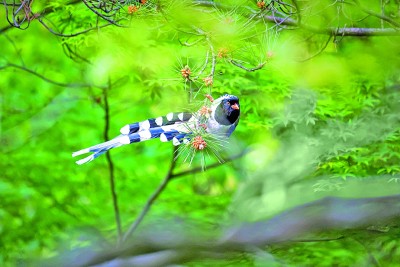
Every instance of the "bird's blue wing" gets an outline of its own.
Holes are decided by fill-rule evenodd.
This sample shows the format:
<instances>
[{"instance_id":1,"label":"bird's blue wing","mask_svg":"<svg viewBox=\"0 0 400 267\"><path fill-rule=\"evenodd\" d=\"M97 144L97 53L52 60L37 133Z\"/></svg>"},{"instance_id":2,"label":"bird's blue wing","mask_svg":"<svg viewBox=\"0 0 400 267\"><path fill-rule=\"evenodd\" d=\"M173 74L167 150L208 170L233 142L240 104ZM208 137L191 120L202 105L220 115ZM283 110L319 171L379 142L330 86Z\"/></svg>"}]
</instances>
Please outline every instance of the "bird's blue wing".
<instances>
[{"instance_id":1,"label":"bird's blue wing","mask_svg":"<svg viewBox=\"0 0 400 267\"><path fill-rule=\"evenodd\" d=\"M120 134L130 134L141 131L159 127L164 126L171 125L188 121L194 115L191 113L182 112L180 113L170 113L165 116L161 116L157 118L148 119L144 121L125 125L125 126L121 128L120 132L122 133Z\"/></svg>"},{"instance_id":2,"label":"bird's blue wing","mask_svg":"<svg viewBox=\"0 0 400 267\"><path fill-rule=\"evenodd\" d=\"M228 131L226 133L226 137L230 137L230 136L234 131L237 125L238 124L232 124L228 129Z\"/></svg>"}]
</instances>

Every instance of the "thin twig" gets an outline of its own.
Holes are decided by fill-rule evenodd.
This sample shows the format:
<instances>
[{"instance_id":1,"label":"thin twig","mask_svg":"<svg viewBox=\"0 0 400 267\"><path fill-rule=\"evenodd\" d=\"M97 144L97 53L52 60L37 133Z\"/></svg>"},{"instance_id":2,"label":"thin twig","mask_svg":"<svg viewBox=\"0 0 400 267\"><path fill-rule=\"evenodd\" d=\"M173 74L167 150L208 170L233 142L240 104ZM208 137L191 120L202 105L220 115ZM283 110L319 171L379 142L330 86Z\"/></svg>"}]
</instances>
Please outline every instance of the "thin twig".
<instances>
[{"instance_id":1,"label":"thin twig","mask_svg":"<svg viewBox=\"0 0 400 267\"><path fill-rule=\"evenodd\" d=\"M297 12L296 11L297 17L297 21L298 25L301 25L302 16L301 15L299 6L297 0L292 0L292 1Z\"/></svg>"},{"instance_id":2,"label":"thin twig","mask_svg":"<svg viewBox=\"0 0 400 267\"><path fill-rule=\"evenodd\" d=\"M107 161L109 168L109 173L110 187L112 196L113 206L114 211L118 237L118 246L121 242L122 235L122 231L118 201L118 197L115 188L115 184L114 165L109 151L107 151L106 156ZM104 89L103 92L104 102L105 120L104 137L105 141L109 141L109 133L110 113L108 100L107 89ZM111 87L111 83L109 78L109 90Z\"/></svg>"},{"instance_id":3,"label":"thin twig","mask_svg":"<svg viewBox=\"0 0 400 267\"><path fill-rule=\"evenodd\" d=\"M106 87L102 86L98 86L91 84L68 83L64 83L55 81L48 78L24 66L17 65L12 63L9 63L3 66L0 66L0 70L8 68L16 68L27 72L34 75L47 82L61 87L70 87L74 88L85 87L95 87L104 89Z\"/></svg>"},{"instance_id":4,"label":"thin twig","mask_svg":"<svg viewBox=\"0 0 400 267\"><path fill-rule=\"evenodd\" d=\"M10 42L13 47L15 51L15 52L19 58L22 65L25 65L23 58L21 54L22 49L18 49L17 44L16 46L15 41L6 34L2 35ZM0 68L1 70L1 66Z\"/></svg>"},{"instance_id":5,"label":"thin twig","mask_svg":"<svg viewBox=\"0 0 400 267\"><path fill-rule=\"evenodd\" d=\"M125 28L128 26L122 25L117 23L117 21L115 21L103 15L99 12L92 8L87 1L88 0L82 0L82 1L87 7L87 8L97 15L99 17L103 19L111 24L112 24L119 27L125 27Z\"/></svg>"},{"instance_id":6,"label":"thin twig","mask_svg":"<svg viewBox=\"0 0 400 267\"><path fill-rule=\"evenodd\" d=\"M181 45L184 46L190 47L195 45L204 40L200 38L195 41L191 43L185 42L181 42L183 41L178 40Z\"/></svg>"},{"instance_id":7,"label":"thin twig","mask_svg":"<svg viewBox=\"0 0 400 267\"><path fill-rule=\"evenodd\" d=\"M51 33L57 36L62 37L74 37L79 35L84 34L91 31L106 27L111 25L113 24L109 23L102 25L86 29L78 32L67 34L57 32L52 29L40 18L36 19Z\"/></svg>"},{"instance_id":8,"label":"thin twig","mask_svg":"<svg viewBox=\"0 0 400 267\"><path fill-rule=\"evenodd\" d=\"M329 43L332 38L332 35L329 35L327 40L325 44L321 48L318 52L313 55L308 57L304 59L298 60L298 62L304 62L310 60L315 57L319 55L325 50Z\"/></svg>"},{"instance_id":9,"label":"thin twig","mask_svg":"<svg viewBox=\"0 0 400 267\"><path fill-rule=\"evenodd\" d=\"M174 146L173 151L172 158L169 169L165 177L159 186L153 193L147 201L139 216L137 218L131 225L128 230L124 235L122 241L122 242L126 242L137 228L140 224L150 209L152 205L154 202L166 187L168 183L171 179L172 177L172 173L176 165L175 156L175 154L177 150L177 146Z\"/></svg>"},{"instance_id":10,"label":"thin twig","mask_svg":"<svg viewBox=\"0 0 400 267\"><path fill-rule=\"evenodd\" d=\"M357 5L366 13L372 16L374 16L387 22L393 25L395 28L359 28L354 27L350 28L346 27L340 28L332 27L318 28L311 25L302 23L300 25L299 20L292 19L288 16L286 17L282 17L274 15L261 14L258 12L251 11L250 14L242 13L245 15L251 20L261 20L271 22L277 25L282 25L295 27L299 27L305 30L319 34L327 34L335 36L400 36L400 23L393 20L389 17L373 12L359 5L359 4L356 0L352 0L356 3L347 3L345 4ZM198 1L194 1L195 4L206 7L217 7L222 10L226 11L230 11L232 8L227 5L225 5L208 1Z\"/></svg>"},{"instance_id":11,"label":"thin twig","mask_svg":"<svg viewBox=\"0 0 400 267\"><path fill-rule=\"evenodd\" d=\"M262 68L264 68L262 67L266 64L265 62L260 64L257 66L253 68L248 68L242 65L236 61L232 59L229 59L231 60L227 60L232 64L235 65L235 66L245 70L249 72L253 72Z\"/></svg>"},{"instance_id":12,"label":"thin twig","mask_svg":"<svg viewBox=\"0 0 400 267\"><path fill-rule=\"evenodd\" d=\"M208 66L209 58L209 51L210 53L209 49L206 54L205 61L202 68L201 69L198 73L196 77L192 78L194 79L198 79L203 73L207 67Z\"/></svg>"},{"instance_id":13,"label":"thin twig","mask_svg":"<svg viewBox=\"0 0 400 267\"><path fill-rule=\"evenodd\" d=\"M31 21L37 17L37 15L33 14L33 16L29 19L28 20L24 19L19 25L14 25L14 23L9 20L8 15L8 10L7 6L13 5L15 9L15 6L19 6L22 4L8 4L5 2L7 1L3 0L3 4L5 7L6 18L9 23L10 24L0 29L0 34L1 34L13 28L17 28L23 30L27 29L28 28ZM64 8L68 5L73 5L81 3L82 0L74 0L72 1L64 4L59 7L55 8L51 6L45 8L40 12L36 14L38 14L42 17L48 14L57 12L58 11ZM29 24L23 27L22 28L22 24L26 24L27 23ZM31 1L31 5L32 3L34 1ZM16 11L12 12L15 13L15 12Z\"/></svg>"},{"instance_id":14,"label":"thin twig","mask_svg":"<svg viewBox=\"0 0 400 267\"><path fill-rule=\"evenodd\" d=\"M296 27L300 27L305 30L319 34L325 34L347 36L396 36L400 35L400 30L397 28L374 28L346 27L338 28L334 27L318 28L307 24L303 24L299 25L296 21L290 18L283 18L275 16L264 15L258 17L270 22L281 25L284 25Z\"/></svg>"},{"instance_id":15,"label":"thin twig","mask_svg":"<svg viewBox=\"0 0 400 267\"><path fill-rule=\"evenodd\" d=\"M131 225L128 230L124 235L122 241L123 243L127 241L138 227L143 220L146 215L154 202L166 187L169 181L175 178L204 171L204 167L198 167L188 170L176 173L172 173L176 165L175 158L175 154L178 148L174 146L174 149L171 163L167 174L157 189L153 193L146 203L140 214L135 221ZM207 169L211 169L217 167L241 157L248 153L251 150L247 149L240 153L224 160L223 162L217 162L206 167Z\"/></svg>"},{"instance_id":16,"label":"thin twig","mask_svg":"<svg viewBox=\"0 0 400 267\"><path fill-rule=\"evenodd\" d=\"M211 77L213 80L215 72L216 68L216 56L214 47L209 37L206 38L206 39L209 45L211 52L212 59L210 75L208 76Z\"/></svg>"},{"instance_id":17,"label":"thin twig","mask_svg":"<svg viewBox=\"0 0 400 267\"><path fill-rule=\"evenodd\" d=\"M393 20L389 17L384 15L385 14L380 14L370 10L367 8L361 5L359 1L357 0L353 0L354 4L358 7L363 11L368 14L372 16L374 16L393 25L394 26L399 29L400 27L400 23L397 22ZM351 4L350 2L349 4Z\"/></svg>"},{"instance_id":18,"label":"thin twig","mask_svg":"<svg viewBox=\"0 0 400 267\"><path fill-rule=\"evenodd\" d=\"M66 56L67 56L72 60L79 63L83 62L92 65L92 61L91 63L89 60L82 56L77 53L79 52L76 52L76 46L75 48L75 52L68 43L63 43L62 46L64 52ZM79 59L80 61L77 60Z\"/></svg>"},{"instance_id":19,"label":"thin twig","mask_svg":"<svg viewBox=\"0 0 400 267\"><path fill-rule=\"evenodd\" d=\"M215 56L214 51L212 57L211 71L209 77L214 78L216 67L216 54Z\"/></svg>"},{"instance_id":20,"label":"thin twig","mask_svg":"<svg viewBox=\"0 0 400 267\"><path fill-rule=\"evenodd\" d=\"M222 162L216 162L210 165L206 166L206 168L205 168L201 166L191 169L172 174L170 179L173 179L190 174L199 173L197 172L202 172L206 169L207 170L215 168L220 166L224 164L232 161L242 157L251 151L250 149L246 149L241 152L235 155L228 158L222 160Z\"/></svg>"}]
</instances>

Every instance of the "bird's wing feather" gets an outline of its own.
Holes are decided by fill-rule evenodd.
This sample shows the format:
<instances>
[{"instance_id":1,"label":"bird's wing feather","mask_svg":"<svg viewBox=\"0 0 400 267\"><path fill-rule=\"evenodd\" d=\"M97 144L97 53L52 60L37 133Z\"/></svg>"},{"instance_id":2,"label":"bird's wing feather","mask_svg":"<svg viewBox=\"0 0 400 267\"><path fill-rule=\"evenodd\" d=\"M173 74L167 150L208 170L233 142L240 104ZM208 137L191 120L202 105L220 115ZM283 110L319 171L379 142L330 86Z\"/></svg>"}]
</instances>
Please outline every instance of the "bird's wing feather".
<instances>
[{"instance_id":1,"label":"bird's wing feather","mask_svg":"<svg viewBox=\"0 0 400 267\"><path fill-rule=\"evenodd\" d=\"M143 121L125 125L125 126L120 129L121 134L130 134L141 131L146 130L153 128L180 123L188 121L192 118L192 113L183 112L179 113L173 113L171 112L165 116L161 116L157 118L154 118Z\"/></svg>"},{"instance_id":2,"label":"bird's wing feather","mask_svg":"<svg viewBox=\"0 0 400 267\"><path fill-rule=\"evenodd\" d=\"M106 142L96 145L77 151L72 153L72 157L78 156L84 154L91 152L96 152L100 151L104 149L108 150L112 148L126 144L130 144L129 139L126 135L120 135L115 138Z\"/></svg>"},{"instance_id":3,"label":"bird's wing feather","mask_svg":"<svg viewBox=\"0 0 400 267\"><path fill-rule=\"evenodd\" d=\"M226 137L229 137L234 131L237 125L238 124L232 124L229 128L227 132L226 133Z\"/></svg>"}]
</instances>

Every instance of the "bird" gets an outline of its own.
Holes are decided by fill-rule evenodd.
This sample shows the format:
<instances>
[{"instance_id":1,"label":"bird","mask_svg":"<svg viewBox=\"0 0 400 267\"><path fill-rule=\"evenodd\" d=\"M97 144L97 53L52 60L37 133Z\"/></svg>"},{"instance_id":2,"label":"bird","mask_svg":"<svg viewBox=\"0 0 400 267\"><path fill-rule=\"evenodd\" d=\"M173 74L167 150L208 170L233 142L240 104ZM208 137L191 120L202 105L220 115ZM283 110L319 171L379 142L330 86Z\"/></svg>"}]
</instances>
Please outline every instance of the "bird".
<instances>
[{"instance_id":1,"label":"bird","mask_svg":"<svg viewBox=\"0 0 400 267\"><path fill-rule=\"evenodd\" d=\"M119 147L125 145L145 141L151 139L158 138L163 142L172 141L174 146L189 142L191 135L194 131L202 130L213 135L227 138L232 134L239 122L240 114L240 106L238 97L230 94L225 94L215 100L211 95L205 95L211 103L209 107L205 105L198 111L194 113L184 112L172 112L167 115L125 125L120 130L121 134L110 140L72 153L72 157L74 157L89 153L93 154L77 161L76 164L81 165L91 161L113 148ZM201 145L199 149L204 149Z\"/></svg>"}]
</instances>

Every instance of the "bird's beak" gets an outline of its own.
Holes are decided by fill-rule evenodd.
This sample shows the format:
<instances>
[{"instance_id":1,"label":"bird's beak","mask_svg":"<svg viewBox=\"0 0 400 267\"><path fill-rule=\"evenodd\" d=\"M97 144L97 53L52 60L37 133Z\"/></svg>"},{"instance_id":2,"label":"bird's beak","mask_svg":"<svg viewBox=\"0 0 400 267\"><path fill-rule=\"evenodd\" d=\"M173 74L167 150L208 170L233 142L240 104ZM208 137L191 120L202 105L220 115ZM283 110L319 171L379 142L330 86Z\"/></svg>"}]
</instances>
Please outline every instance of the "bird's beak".
<instances>
[{"instance_id":1,"label":"bird's beak","mask_svg":"<svg viewBox=\"0 0 400 267\"><path fill-rule=\"evenodd\" d=\"M232 105L231 104L231 108L233 108L235 110L239 110L239 107L237 103L236 103Z\"/></svg>"}]
</instances>

